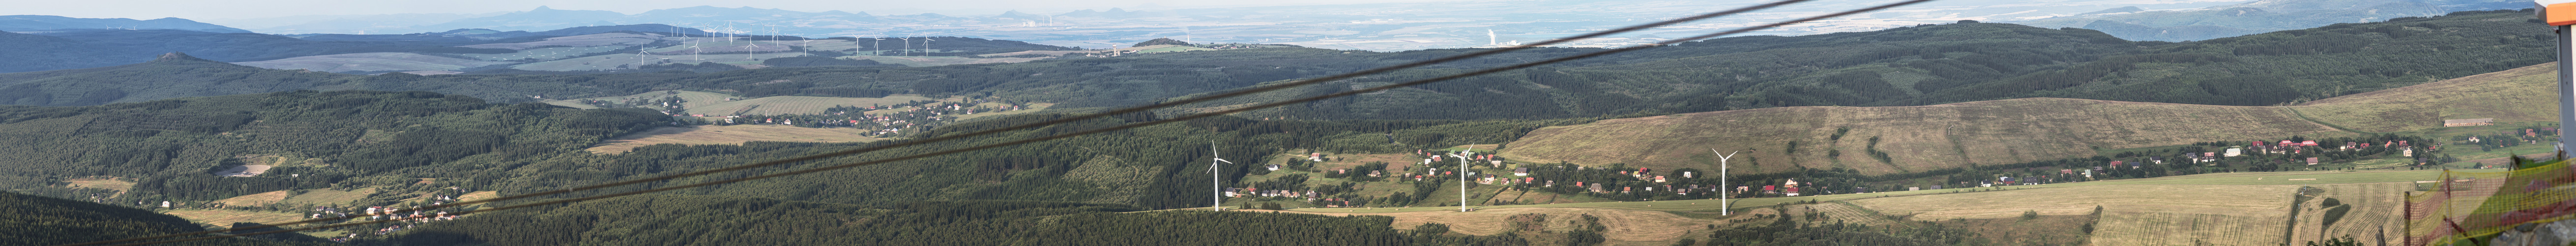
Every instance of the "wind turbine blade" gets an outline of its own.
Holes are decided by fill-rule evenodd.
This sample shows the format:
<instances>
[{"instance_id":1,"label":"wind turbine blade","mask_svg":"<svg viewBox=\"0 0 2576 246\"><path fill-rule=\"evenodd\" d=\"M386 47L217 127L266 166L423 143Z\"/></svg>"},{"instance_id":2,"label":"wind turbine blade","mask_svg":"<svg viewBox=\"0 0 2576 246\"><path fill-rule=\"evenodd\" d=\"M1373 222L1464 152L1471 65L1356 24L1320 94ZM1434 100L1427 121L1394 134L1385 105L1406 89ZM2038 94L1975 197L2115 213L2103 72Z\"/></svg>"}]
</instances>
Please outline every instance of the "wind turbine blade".
<instances>
[{"instance_id":1,"label":"wind turbine blade","mask_svg":"<svg viewBox=\"0 0 2576 246\"><path fill-rule=\"evenodd\" d=\"M1229 164L1236 164L1234 163L1220 158L1216 158L1215 161L1222 162Z\"/></svg>"}]
</instances>

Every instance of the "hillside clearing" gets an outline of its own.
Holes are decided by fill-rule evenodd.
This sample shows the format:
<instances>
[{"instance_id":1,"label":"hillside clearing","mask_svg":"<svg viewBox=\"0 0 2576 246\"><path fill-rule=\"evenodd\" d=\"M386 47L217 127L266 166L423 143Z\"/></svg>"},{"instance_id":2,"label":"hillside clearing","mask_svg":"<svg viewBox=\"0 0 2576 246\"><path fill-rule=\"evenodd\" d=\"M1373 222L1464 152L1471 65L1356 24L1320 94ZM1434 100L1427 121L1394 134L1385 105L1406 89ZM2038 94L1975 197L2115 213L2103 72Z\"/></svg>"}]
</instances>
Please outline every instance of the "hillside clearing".
<instances>
[{"instance_id":1,"label":"hillside clearing","mask_svg":"<svg viewBox=\"0 0 2576 246\"><path fill-rule=\"evenodd\" d=\"M69 179L63 180L72 187L115 190L121 192L130 190L136 183L128 180L118 179L80 178L82 179Z\"/></svg>"},{"instance_id":2,"label":"hillside clearing","mask_svg":"<svg viewBox=\"0 0 2576 246\"><path fill-rule=\"evenodd\" d=\"M1678 114L1649 117L1605 120L1587 124L1541 128L1513 142L1499 154L1517 161L1542 163L1562 161L1586 165L1625 163L1630 167L1715 169L1709 150L1746 151L1734 164L1737 172L1768 173L1809 168L1851 168L1865 174L1905 173L1957 167L2016 163L2100 155L2099 150L2183 145L2198 142L2290 137L2335 137L2388 132L2441 131L2441 119L2494 118L2505 124L2555 120L2553 63L2520 68L2387 90L2330 98L2287 107L2222 106L2047 98L2030 98L1920 106L1884 107L1788 107ZM1891 158L1884 161L1872 158L1872 150Z\"/></svg>"},{"instance_id":3,"label":"hillside clearing","mask_svg":"<svg viewBox=\"0 0 2576 246\"><path fill-rule=\"evenodd\" d=\"M659 144L675 144L698 145L723 144L735 145L755 141L790 142L863 142L876 141L881 139L862 136L860 130L848 128L813 128L777 125L745 125L711 126L663 127L609 139L598 145L587 149L593 153L612 154L623 153L636 147Z\"/></svg>"},{"instance_id":4,"label":"hillside clearing","mask_svg":"<svg viewBox=\"0 0 2576 246\"><path fill-rule=\"evenodd\" d=\"M359 199L363 198L376 192L378 188L368 187L345 191L329 189L321 189L307 190L302 194L287 197L282 202L289 204L310 205L350 205Z\"/></svg>"},{"instance_id":5,"label":"hillside clearing","mask_svg":"<svg viewBox=\"0 0 2576 246\"><path fill-rule=\"evenodd\" d=\"M285 200L291 195L292 191L281 190L276 191L245 195L213 201L219 203L231 206L262 206L277 203Z\"/></svg>"},{"instance_id":6,"label":"hillside clearing","mask_svg":"<svg viewBox=\"0 0 2576 246\"><path fill-rule=\"evenodd\" d=\"M297 214L280 212L259 212L217 209L175 209L166 211L162 213L179 217L193 222L228 227L237 222L247 222L267 224L296 221L306 216Z\"/></svg>"}]
</instances>

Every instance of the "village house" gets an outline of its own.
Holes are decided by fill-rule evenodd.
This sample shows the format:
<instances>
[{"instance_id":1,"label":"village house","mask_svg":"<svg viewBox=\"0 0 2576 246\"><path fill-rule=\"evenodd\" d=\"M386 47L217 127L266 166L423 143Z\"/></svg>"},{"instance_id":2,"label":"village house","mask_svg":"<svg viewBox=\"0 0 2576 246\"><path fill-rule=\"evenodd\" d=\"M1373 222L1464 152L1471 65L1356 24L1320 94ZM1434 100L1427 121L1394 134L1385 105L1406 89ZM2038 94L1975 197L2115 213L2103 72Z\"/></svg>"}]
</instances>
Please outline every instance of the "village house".
<instances>
[{"instance_id":1,"label":"village house","mask_svg":"<svg viewBox=\"0 0 2576 246\"><path fill-rule=\"evenodd\" d=\"M1588 189L1591 192L1596 193L1600 193L1605 192L1603 185L1598 183L1589 184Z\"/></svg>"},{"instance_id":2,"label":"village house","mask_svg":"<svg viewBox=\"0 0 2576 246\"><path fill-rule=\"evenodd\" d=\"M1523 168L1516 168L1515 167L1514 172L1516 176L1527 176L1529 173L1529 169L1525 167L1521 167Z\"/></svg>"},{"instance_id":3,"label":"village house","mask_svg":"<svg viewBox=\"0 0 2576 246\"><path fill-rule=\"evenodd\" d=\"M2315 165L2319 164L2319 158L2317 157L2308 157L2304 160L2306 161L2306 165Z\"/></svg>"},{"instance_id":4,"label":"village house","mask_svg":"<svg viewBox=\"0 0 2576 246\"><path fill-rule=\"evenodd\" d=\"M1800 196L1800 191L1799 187L1792 186L1785 188L1784 196Z\"/></svg>"}]
</instances>

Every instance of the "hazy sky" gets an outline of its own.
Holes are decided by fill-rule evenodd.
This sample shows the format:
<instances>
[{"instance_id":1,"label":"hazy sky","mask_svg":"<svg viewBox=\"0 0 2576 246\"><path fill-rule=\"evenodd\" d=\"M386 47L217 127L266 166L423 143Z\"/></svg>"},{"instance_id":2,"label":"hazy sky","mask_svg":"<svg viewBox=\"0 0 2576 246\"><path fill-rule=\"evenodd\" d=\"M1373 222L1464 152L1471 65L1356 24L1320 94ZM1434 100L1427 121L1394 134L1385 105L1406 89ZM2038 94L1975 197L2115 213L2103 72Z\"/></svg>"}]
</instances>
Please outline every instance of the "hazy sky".
<instances>
[{"instance_id":1,"label":"hazy sky","mask_svg":"<svg viewBox=\"0 0 2576 246\"><path fill-rule=\"evenodd\" d=\"M74 1L17 1L0 10L0 15L52 15L83 18L119 18L150 19L173 17L201 20L214 19L236 19L309 15L383 14L408 13L480 13L529 10L539 6L570 10L605 10L633 14L649 10L699 6L772 8L810 12L834 10L880 14L903 14L929 12L956 15L968 14L983 15L997 14L1004 10L1057 12L1077 9L1136 8L1143 6L1157 6L1171 8L1244 6L1262 1L1095 0L1083 1L1049 0L930 0L908 1L869 0L816 1L770 0L738 0L720 1L698 0L451 0L425 1L297 0L206 1L202 0L78 0ZM1297 0L1293 1L1267 1L1285 5L1455 1L1451 0Z\"/></svg>"}]
</instances>

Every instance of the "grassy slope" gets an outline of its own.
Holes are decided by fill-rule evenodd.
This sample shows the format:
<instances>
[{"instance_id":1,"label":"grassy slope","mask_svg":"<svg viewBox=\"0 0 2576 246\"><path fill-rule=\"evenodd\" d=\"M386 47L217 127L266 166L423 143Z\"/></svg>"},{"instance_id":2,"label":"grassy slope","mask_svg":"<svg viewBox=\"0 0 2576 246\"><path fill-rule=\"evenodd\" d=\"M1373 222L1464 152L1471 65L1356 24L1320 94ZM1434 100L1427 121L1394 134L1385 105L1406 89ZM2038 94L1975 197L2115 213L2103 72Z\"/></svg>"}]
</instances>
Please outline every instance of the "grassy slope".
<instances>
[{"instance_id":1,"label":"grassy slope","mask_svg":"<svg viewBox=\"0 0 2576 246\"><path fill-rule=\"evenodd\" d=\"M1804 206L1793 203L1809 201L1857 205L1853 211L1821 211L1854 223L1874 219L1869 216L1907 216L1912 220L1987 219L2012 218L2027 210L2048 216L2090 214L2094 206L2103 206L2103 218L2090 242L2097 245L2156 245L2189 244L2198 241L2227 245L2246 244L2277 244L2285 237L2292 192L2303 186L2328 188L2325 197L2335 197L2360 206L2330 230L2337 235L2361 233L2392 222L2382 217L2399 212L2379 193L2394 194L2411 188L2408 182L2437 179L2440 171L2319 171L2309 172L2223 173L2140 179L2067 183L1993 188L1908 191L1800 197L1734 199L1733 206L1738 215L1769 212L1758 209L1776 205ZM1715 200L1679 200L1671 201L1574 203L1490 206L1474 206L1475 212L1459 213L1452 207L1366 208L1312 208L1292 210L1320 214L1393 216L1401 226L1406 222L1438 221L1459 228L1466 224L1502 224L1501 220L1471 220L1475 218L1527 213L1533 208L1556 208L1575 213L1624 214L1634 211L1665 211L1667 215L1713 212L1719 208ZM1604 223L1614 229L1606 234L1618 239L1624 225L1606 217ZM1642 220L1661 216L1617 216L1625 220ZM1727 217L1698 223L1719 224ZM1652 241L1641 236L1627 240Z\"/></svg>"},{"instance_id":2,"label":"grassy slope","mask_svg":"<svg viewBox=\"0 0 2576 246\"><path fill-rule=\"evenodd\" d=\"M2379 132L2417 131L2441 128L2441 121L2447 119L2493 118L2500 124L2531 122L2553 122L2557 120L2554 90L2556 77L2555 62L2492 73L2470 76L2406 87L2342 96L2315 101L2294 107L2305 116L2323 122L2358 131Z\"/></svg>"},{"instance_id":3,"label":"grassy slope","mask_svg":"<svg viewBox=\"0 0 2576 246\"><path fill-rule=\"evenodd\" d=\"M2000 164L2096 155L2094 148L2132 148L2238 138L2339 135L2341 131L2300 119L2287 110L2275 107L2216 106L2047 98L2033 98L1923 106L1895 107L1795 107L1726 111L1608 120L1582 125L1542 128L1510 144L1501 154L1519 162L1566 162L1590 165L1626 163L1633 167L1714 169L1717 163L1708 150L1745 151L1734 162L1737 172L1774 172L1808 168L1852 168L1868 174L1901 173L1980 164ZM1870 137L1881 138L1876 148L1888 154L1893 162L1883 163L1867 155ZM1839 140L1831 136L1845 127L1849 129ZM1793 141L1799 144L1794 153L1786 147Z\"/></svg>"},{"instance_id":4,"label":"grassy slope","mask_svg":"<svg viewBox=\"0 0 2576 246\"><path fill-rule=\"evenodd\" d=\"M637 147L659 144L687 144L692 145L715 144L739 144L755 141L790 142L863 142L874 141L879 139L858 135L864 131L847 128L814 128L774 125L733 125L721 126L664 127L605 140L602 144L587 149L595 153L623 153Z\"/></svg>"},{"instance_id":5,"label":"grassy slope","mask_svg":"<svg viewBox=\"0 0 2576 246\"><path fill-rule=\"evenodd\" d=\"M2096 155L2098 149L2119 149L2298 135L2321 136L2437 130L2442 119L2495 118L2504 123L2547 121L2556 119L2548 92L2555 72L2546 64L2395 89L2330 98L2290 107L2216 106L2044 98L2017 99L1909 107L1795 107L1709 112L1608 120L1582 125L1542 128L1512 143L1501 155L1523 162L1566 162L1590 165L1622 163L1640 167L1713 169L1716 164L1708 149L1746 151L1734 162L1738 171L1773 172L1806 168L1848 167L1873 175L1983 164L2001 164ZM1877 148L1891 156L1892 163L1882 163L1867 155L1869 137L1881 137ZM1831 136L1840 128L1851 129L1837 142ZM1799 146L1793 154L1785 148L1794 140ZM1839 158L1827 157L1837 149Z\"/></svg>"}]
</instances>

